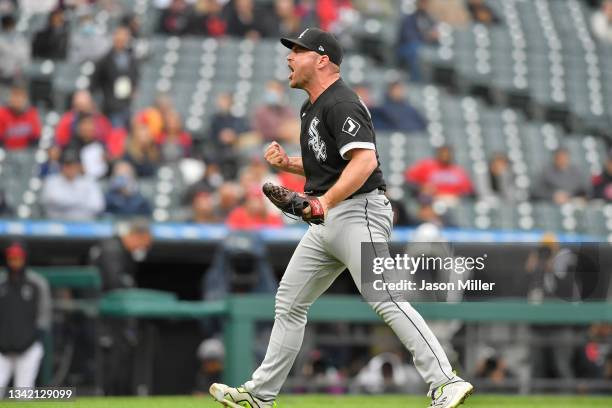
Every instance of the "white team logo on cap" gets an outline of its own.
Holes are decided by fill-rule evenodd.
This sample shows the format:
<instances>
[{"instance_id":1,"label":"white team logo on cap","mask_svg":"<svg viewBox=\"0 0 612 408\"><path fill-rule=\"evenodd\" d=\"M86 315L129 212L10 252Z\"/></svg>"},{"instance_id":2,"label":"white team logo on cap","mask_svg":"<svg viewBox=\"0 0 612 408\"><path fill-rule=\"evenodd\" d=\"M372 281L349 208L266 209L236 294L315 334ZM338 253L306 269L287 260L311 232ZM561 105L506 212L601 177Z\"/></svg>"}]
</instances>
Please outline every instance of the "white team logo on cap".
<instances>
[{"instance_id":1,"label":"white team logo on cap","mask_svg":"<svg viewBox=\"0 0 612 408\"><path fill-rule=\"evenodd\" d=\"M309 28L305 29L298 37L300 39L302 38L309 29Z\"/></svg>"},{"instance_id":2,"label":"white team logo on cap","mask_svg":"<svg viewBox=\"0 0 612 408\"><path fill-rule=\"evenodd\" d=\"M321 46L319 46L318 49L319 51L324 52L325 51L323 47Z\"/></svg>"},{"instance_id":3,"label":"white team logo on cap","mask_svg":"<svg viewBox=\"0 0 612 408\"><path fill-rule=\"evenodd\" d=\"M341 130L349 134L354 137L360 129L361 125L356 121L349 116L348 116L345 121Z\"/></svg>"}]
</instances>

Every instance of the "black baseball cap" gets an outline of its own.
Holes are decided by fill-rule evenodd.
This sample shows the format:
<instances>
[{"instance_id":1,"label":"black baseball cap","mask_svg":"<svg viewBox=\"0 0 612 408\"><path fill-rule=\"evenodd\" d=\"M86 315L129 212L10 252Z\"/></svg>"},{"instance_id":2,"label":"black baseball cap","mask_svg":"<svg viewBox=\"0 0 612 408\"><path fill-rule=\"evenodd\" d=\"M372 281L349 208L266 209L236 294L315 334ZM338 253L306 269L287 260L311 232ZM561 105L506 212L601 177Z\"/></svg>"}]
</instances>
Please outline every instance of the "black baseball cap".
<instances>
[{"instance_id":1,"label":"black baseball cap","mask_svg":"<svg viewBox=\"0 0 612 408\"><path fill-rule=\"evenodd\" d=\"M342 49L336 38L330 33L318 28L306 28L296 39L285 38L281 38L280 41L284 46L290 49L295 45L297 45L304 48L318 53L321 55L327 55L331 61L337 65L340 65L343 55Z\"/></svg>"},{"instance_id":2,"label":"black baseball cap","mask_svg":"<svg viewBox=\"0 0 612 408\"><path fill-rule=\"evenodd\" d=\"M77 150L70 148L66 148L62 153L60 157L60 160L61 164L72 164L79 163L81 162L79 153Z\"/></svg>"}]
</instances>

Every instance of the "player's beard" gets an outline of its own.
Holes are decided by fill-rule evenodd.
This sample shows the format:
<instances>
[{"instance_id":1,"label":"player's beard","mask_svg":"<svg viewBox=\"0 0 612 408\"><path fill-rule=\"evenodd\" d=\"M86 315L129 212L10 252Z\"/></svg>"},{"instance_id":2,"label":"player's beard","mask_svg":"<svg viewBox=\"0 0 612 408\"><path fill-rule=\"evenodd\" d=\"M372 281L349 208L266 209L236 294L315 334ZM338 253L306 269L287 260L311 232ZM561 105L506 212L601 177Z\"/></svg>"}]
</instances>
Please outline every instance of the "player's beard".
<instances>
[{"instance_id":1,"label":"player's beard","mask_svg":"<svg viewBox=\"0 0 612 408\"><path fill-rule=\"evenodd\" d=\"M291 88L298 89L307 89L308 83L310 82L310 78L312 77L311 73L303 71L302 70L301 75L297 76L295 71L293 71L292 79L291 79L289 84Z\"/></svg>"}]
</instances>

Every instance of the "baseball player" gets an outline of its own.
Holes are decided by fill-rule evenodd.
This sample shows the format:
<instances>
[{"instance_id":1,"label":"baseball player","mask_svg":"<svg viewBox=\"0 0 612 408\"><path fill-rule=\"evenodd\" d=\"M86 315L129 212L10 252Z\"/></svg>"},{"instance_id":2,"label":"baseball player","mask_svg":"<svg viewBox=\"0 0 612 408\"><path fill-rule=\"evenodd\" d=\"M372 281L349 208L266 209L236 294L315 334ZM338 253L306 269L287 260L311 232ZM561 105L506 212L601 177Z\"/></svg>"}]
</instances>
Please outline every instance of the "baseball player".
<instances>
[{"instance_id":1,"label":"baseball player","mask_svg":"<svg viewBox=\"0 0 612 408\"><path fill-rule=\"evenodd\" d=\"M264 192L281 208L302 216L311 225L293 254L282 279L276 296L275 319L266 356L249 381L237 388L221 384L212 384L209 391L215 400L229 407L276 407L275 400L301 347L309 307L332 283L344 269L348 268L357 286L361 292L361 243L382 243L387 250L392 228L392 208L384 193L386 185L379 165L374 131L368 110L358 97L340 78L341 48L334 36L317 28L308 28L295 39L281 38L281 43L291 50L287 58L290 87L305 90L309 97L300 110L301 124L301 157L289 157L279 143L273 142L265 149L265 159L275 168L303 175L306 179L304 196L265 185ZM428 395L432 398L430 407L443 408L457 407L473 392L473 386L455 375L441 346L421 316L407 302L397 300L390 295L389 301L369 302L372 307L393 330L413 356L415 366L430 388ZM288 197L284 206L278 204Z\"/></svg>"}]
</instances>

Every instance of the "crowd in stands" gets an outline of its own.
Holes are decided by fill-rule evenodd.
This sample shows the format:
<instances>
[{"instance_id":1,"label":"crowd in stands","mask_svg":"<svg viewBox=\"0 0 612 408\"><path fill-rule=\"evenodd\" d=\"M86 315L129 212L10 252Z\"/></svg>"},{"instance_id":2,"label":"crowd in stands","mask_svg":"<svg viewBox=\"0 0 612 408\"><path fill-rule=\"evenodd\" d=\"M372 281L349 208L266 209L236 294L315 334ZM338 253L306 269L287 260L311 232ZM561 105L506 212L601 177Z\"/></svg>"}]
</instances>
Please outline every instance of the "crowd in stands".
<instances>
[{"instance_id":1,"label":"crowd in stands","mask_svg":"<svg viewBox=\"0 0 612 408\"><path fill-rule=\"evenodd\" d=\"M48 7L46 25L29 38L16 30L16 10L3 12L0 39L0 144L8 153L37 146L41 133L41 121L36 107L29 105L27 82L23 72L32 59L62 60L77 64L86 61L96 62L90 88L74 92L70 109L63 113L55 129L54 144L47 150L47 159L37 171L44 180L41 202L46 218L91 220L107 215L151 215L153 206L139 190L139 181L154 178L161 165L177 163L186 158L203 160L206 169L200 179L183 193L183 220L199 223L224 223L235 228L255 228L280 225L291 220L283 218L263 200L259 189L263 180L273 180L300 191L305 180L296 175L274 172L261 161L260 146L276 139L291 153L299 151L299 119L288 103L286 84L273 80L266 84L261 103L244 117L232 113L233 97L228 92L217 96L216 107L201 143L185 129L182 116L169 96L161 93L150 107L133 112L133 102L138 89L142 60L137 50L141 21L127 10L110 36L104 34L96 24L94 2L60 2L60 7ZM154 5L161 10L156 32L171 35L235 36L255 39L299 34L307 26L316 24L340 34L346 14L368 12L368 7L360 2L337 0L318 1L278 0L269 5L250 0L237 0L224 3L217 0L157 0ZM355 89L370 111L376 130L419 134L427 131L428 122L424 115L412 106L407 96L407 86L422 79L417 59L419 47L437 45L440 24L503 24L502 18L482 0L444 2L444 8L437 0L416 0L414 12L401 18L398 29L396 51L399 65L406 67L409 80L403 78L390 80L380 102L375 101L368 82L356 84ZM483 184L470 179L469 172L453 160L453 146L440 146L435 156L411 164L405 171L406 186L413 195L415 208L405 209L402 202L393 200L397 225L412 225L429 222L442 226L454 223L437 212L436 202L442 201L452 206L465 197L495 197L511 203L517 199L515 180L507 157L501 152L490 157L489 180ZM568 151L560 147L549 165L545 163L536 181L530 198L562 204L575 199L612 199L612 157L607 160L601 173L591 179L573 164ZM606 0L592 18L593 34L602 41L609 41L612 16L612 1ZM475 185L490 185L490 191L480 191ZM111 1L102 7L120 7Z\"/></svg>"}]
</instances>

